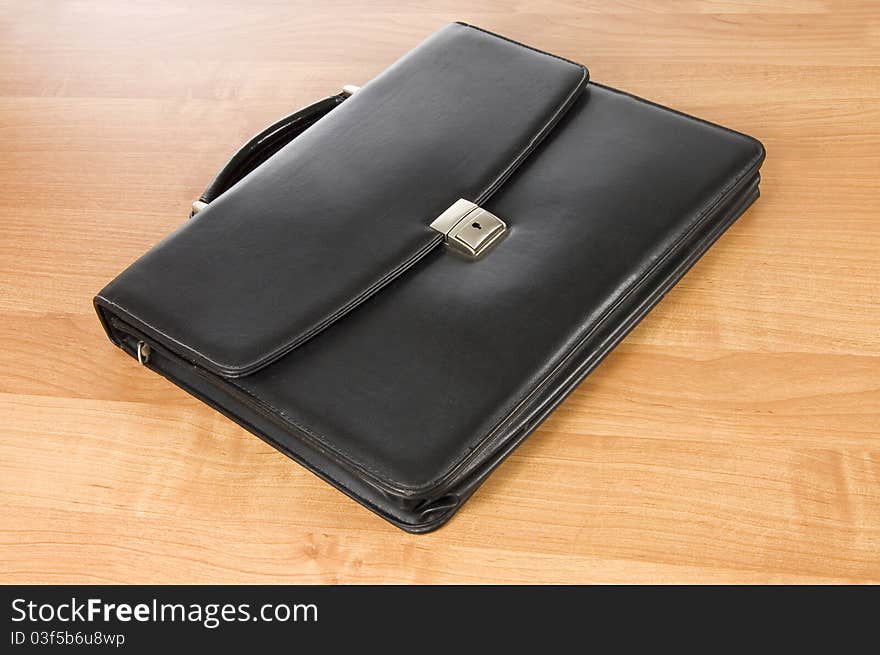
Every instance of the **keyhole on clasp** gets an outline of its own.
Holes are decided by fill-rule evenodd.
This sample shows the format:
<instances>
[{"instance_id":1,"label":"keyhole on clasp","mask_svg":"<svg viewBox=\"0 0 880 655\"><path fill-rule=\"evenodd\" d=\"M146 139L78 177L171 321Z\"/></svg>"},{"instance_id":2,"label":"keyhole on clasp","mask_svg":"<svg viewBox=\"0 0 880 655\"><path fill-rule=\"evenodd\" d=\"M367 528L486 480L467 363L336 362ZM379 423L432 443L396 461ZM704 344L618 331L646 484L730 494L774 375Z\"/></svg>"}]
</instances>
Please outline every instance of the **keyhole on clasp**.
<instances>
[{"instance_id":1,"label":"keyhole on clasp","mask_svg":"<svg viewBox=\"0 0 880 655\"><path fill-rule=\"evenodd\" d=\"M473 222L472 225L473 228L477 229L481 229L482 227L480 223L478 222Z\"/></svg>"}]
</instances>

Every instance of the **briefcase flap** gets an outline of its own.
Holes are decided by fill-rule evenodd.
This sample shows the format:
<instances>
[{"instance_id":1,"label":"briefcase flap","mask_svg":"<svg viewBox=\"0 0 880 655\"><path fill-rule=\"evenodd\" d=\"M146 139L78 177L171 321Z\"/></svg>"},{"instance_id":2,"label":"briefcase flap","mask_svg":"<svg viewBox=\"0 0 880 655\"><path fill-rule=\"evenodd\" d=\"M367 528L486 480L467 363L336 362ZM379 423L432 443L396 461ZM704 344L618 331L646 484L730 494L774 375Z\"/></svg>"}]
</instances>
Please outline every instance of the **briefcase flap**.
<instances>
[{"instance_id":1,"label":"briefcase flap","mask_svg":"<svg viewBox=\"0 0 880 655\"><path fill-rule=\"evenodd\" d=\"M449 236L431 224L461 198L480 205L500 187L552 129L585 86L588 74L582 66L459 23L442 29L367 84L124 271L94 299L100 314L116 316L150 339L216 374L236 378L256 371L312 338L421 260Z\"/></svg>"}]
</instances>

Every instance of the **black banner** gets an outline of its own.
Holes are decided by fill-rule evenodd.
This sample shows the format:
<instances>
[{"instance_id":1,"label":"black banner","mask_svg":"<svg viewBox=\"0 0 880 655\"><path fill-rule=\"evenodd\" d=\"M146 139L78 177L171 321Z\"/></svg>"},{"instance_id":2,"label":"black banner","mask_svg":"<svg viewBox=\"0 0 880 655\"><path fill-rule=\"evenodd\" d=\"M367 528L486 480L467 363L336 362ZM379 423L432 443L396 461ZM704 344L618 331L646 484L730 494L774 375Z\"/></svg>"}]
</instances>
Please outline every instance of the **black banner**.
<instances>
[{"instance_id":1,"label":"black banner","mask_svg":"<svg viewBox=\"0 0 880 655\"><path fill-rule=\"evenodd\" d=\"M765 589L703 587L699 588L457 587L335 587L289 586L253 587L205 586L181 587L159 586L0 586L6 628L0 652L63 652L68 649L144 651L222 648L222 652L272 645L300 650L305 646L355 646L370 652L378 648L396 651L408 644L460 644L465 635L480 635L494 644L513 640L523 646L525 639L580 640L612 637L617 647L648 639L672 642L688 641L709 632L729 643L746 643L745 636L759 631L765 647L772 632L781 636L780 645L840 622L849 637L872 626L876 617L876 589L781 587Z\"/></svg>"}]
</instances>

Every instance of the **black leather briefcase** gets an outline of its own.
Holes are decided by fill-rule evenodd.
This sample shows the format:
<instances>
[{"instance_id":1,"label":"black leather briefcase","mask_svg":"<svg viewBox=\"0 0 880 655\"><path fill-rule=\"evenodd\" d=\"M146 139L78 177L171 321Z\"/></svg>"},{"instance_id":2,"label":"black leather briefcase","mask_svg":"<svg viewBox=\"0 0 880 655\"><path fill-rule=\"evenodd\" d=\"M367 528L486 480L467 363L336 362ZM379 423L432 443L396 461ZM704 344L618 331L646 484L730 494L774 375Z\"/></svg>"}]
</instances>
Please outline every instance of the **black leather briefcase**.
<instances>
[{"instance_id":1,"label":"black leather briefcase","mask_svg":"<svg viewBox=\"0 0 880 655\"><path fill-rule=\"evenodd\" d=\"M238 152L194 205L192 218L126 269L95 298L96 310L111 340L131 356L221 412L395 525L412 532L430 531L446 522L488 475L667 292L720 235L757 197L763 148L755 139L589 81L585 67L464 24L448 25L361 88L350 87L271 126Z\"/></svg>"}]
</instances>

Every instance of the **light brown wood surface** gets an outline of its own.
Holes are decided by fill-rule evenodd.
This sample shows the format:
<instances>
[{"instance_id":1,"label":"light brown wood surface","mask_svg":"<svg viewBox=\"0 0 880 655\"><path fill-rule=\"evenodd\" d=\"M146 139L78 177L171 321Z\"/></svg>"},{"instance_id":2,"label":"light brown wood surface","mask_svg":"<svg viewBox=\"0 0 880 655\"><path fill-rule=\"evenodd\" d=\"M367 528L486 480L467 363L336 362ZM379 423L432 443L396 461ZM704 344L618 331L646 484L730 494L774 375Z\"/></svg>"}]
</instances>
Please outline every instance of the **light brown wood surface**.
<instances>
[{"instance_id":1,"label":"light brown wood surface","mask_svg":"<svg viewBox=\"0 0 880 655\"><path fill-rule=\"evenodd\" d=\"M880 53L880 7L874 2L806 0L730 2L468 2L396 3L393 2L3 2L0 10L0 582L795 582L880 581ZM129 263L184 220L191 201L237 145L283 113L371 77L443 24L458 18L587 64L594 79L757 136L767 145L761 198L622 344L488 481L446 528L425 536L409 536L376 517L240 428L127 357L106 340L90 304L93 295Z\"/></svg>"}]
</instances>

